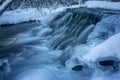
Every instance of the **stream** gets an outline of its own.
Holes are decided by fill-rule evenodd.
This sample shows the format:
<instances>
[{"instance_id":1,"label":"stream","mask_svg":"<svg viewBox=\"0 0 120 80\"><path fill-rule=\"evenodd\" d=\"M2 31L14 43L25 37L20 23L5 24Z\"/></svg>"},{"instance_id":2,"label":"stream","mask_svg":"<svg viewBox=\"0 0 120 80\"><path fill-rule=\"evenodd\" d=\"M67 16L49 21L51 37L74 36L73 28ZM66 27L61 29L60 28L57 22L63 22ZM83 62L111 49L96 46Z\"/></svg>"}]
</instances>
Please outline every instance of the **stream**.
<instances>
[{"instance_id":1,"label":"stream","mask_svg":"<svg viewBox=\"0 0 120 80\"><path fill-rule=\"evenodd\" d=\"M106 40L113 35L119 33L120 31L120 14L100 12L95 10L94 10L83 8L77 8L73 9L67 9L64 11L53 14L42 21L40 22L32 22L0 27L0 56L1 60L0 67L0 76L2 80L110 80L110 78L106 78L106 76L108 77L112 75L113 77L117 77L120 76L120 70L119 72L118 70L118 75L116 75L117 72L110 72L109 68L105 68L105 71L101 71L103 70L97 66L100 61L97 60L103 60L104 58L111 62L111 61L116 64L114 64L109 65L112 67L117 64L119 65L119 63L115 62L120 60L114 56L112 57L114 58L104 57L97 57L100 59L96 59L93 63L82 60L82 56L87 53L95 46L100 44ZM101 78L93 78L98 76L99 75L103 77ZM119 79L115 78L114 80L118 80ZM95 57L94 55L93 58ZM118 65L117 68L119 67Z\"/></svg>"}]
</instances>

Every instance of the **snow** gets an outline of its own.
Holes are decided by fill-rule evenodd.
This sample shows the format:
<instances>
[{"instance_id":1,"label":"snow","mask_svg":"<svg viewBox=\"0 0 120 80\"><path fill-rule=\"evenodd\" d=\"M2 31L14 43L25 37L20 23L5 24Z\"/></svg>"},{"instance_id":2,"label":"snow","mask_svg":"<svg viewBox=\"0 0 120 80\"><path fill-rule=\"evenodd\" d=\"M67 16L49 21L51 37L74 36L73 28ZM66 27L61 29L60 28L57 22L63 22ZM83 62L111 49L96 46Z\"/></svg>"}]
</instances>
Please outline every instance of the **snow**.
<instances>
[{"instance_id":1,"label":"snow","mask_svg":"<svg viewBox=\"0 0 120 80\"><path fill-rule=\"evenodd\" d=\"M0 16L0 25L11 24L15 24L25 22L33 21L42 20L46 17L50 16L50 18L52 14L52 16L56 14L53 14L64 10L68 8L74 8L78 6L76 5L73 6L69 7L62 7L55 9L51 9L51 13L49 10L50 9L44 8L43 8L40 10L39 10L35 8L21 9L16 10L12 11L8 11L4 12L4 14Z\"/></svg>"},{"instance_id":2,"label":"snow","mask_svg":"<svg viewBox=\"0 0 120 80\"><path fill-rule=\"evenodd\" d=\"M35 20L39 20L39 14L38 16L39 12L38 10L33 8L34 9L30 8L32 9L26 9L28 10L24 9L13 11L7 11L1 16L0 17L0 25L9 24L15 24L23 22L31 21Z\"/></svg>"},{"instance_id":3,"label":"snow","mask_svg":"<svg viewBox=\"0 0 120 80\"><path fill-rule=\"evenodd\" d=\"M108 39L102 43L96 46L87 53L86 54L82 56L84 60L91 61L91 62L95 62L97 59L102 58L115 57L119 59L120 59L120 48L119 50L120 46L120 42L119 44L120 38L120 33L116 34Z\"/></svg>"},{"instance_id":4,"label":"snow","mask_svg":"<svg viewBox=\"0 0 120 80\"><path fill-rule=\"evenodd\" d=\"M85 4L86 7L91 8L100 8L103 9L101 8L106 9L119 10L120 10L120 2L114 2L100 1L87 1Z\"/></svg>"},{"instance_id":5,"label":"snow","mask_svg":"<svg viewBox=\"0 0 120 80\"><path fill-rule=\"evenodd\" d=\"M51 8L50 10L52 11L49 11L49 9L43 8L39 10L38 10L34 8L23 9L19 9L14 11L7 11L3 13L4 14L0 16L0 25L9 24L15 24L24 22L35 21L44 19L45 17L55 15L53 14L64 10L68 8L76 8L81 7L96 8L110 9L115 10L120 10L119 8L120 6L120 2L113 2L99 1L87 1L85 4L75 5L70 6L66 7L62 7L55 9Z\"/></svg>"},{"instance_id":6,"label":"snow","mask_svg":"<svg viewBox=\"0 0 120 80\"><path fill-rule=\"evenodd\" d=\"M46 16L51 15L51 14L49 10L45 8L41 9L41 11L35 8L30 8L26 9L20 9L12 11L8 11L4 12L4 14L0 16L0 25L11 24L15 24L24 22L35 21L41 20L45 18ZM63 9L64 8L59 8L57 9L52 11L51 10L52 14L56 12L62 11Z\"/></svg>"}]
</instances>

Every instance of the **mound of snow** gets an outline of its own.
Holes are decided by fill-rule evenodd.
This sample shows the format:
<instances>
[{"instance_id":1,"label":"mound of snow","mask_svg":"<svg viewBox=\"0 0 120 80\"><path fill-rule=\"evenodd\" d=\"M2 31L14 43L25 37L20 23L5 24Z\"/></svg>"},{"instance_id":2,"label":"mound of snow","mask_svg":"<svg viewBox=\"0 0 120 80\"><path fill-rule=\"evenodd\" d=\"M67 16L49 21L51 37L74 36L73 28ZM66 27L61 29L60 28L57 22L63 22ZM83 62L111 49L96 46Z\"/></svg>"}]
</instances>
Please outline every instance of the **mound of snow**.
<instances>
[{"instance_id":1,"label":"mound of snow","mask_svg":"<svg viewBox=\"0 0 120 80\"><path fill-rule=\"evenodd\" d=\"M83 55L83 57L85 60L95 62L97 59L102 58L112 57L116 57L116 58L120 59L120 42L119 44L120 38L120 33L117 34L111 37L99 45L98 45L89 51L88 54Z\"/></svg>"}]
</instances>

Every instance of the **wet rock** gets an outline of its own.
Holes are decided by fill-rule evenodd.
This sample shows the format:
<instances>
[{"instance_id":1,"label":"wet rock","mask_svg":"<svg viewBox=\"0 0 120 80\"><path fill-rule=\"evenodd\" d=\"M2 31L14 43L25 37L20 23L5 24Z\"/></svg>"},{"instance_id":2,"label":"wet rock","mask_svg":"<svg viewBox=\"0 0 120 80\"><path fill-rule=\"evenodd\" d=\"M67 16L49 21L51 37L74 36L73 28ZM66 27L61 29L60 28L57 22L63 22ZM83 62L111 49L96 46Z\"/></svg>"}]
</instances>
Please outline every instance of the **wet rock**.
<instances>
[{"instance_id":1,"label":"wet rock","mask_svg":"<svg viewBox=\"0 0 120 80\"><path fill-rule=\"evenodd\" d=\"M77 65L73 67L72 70L75 71L81 71L83 67L82 65Z\"/></svg>"}]
</instances>

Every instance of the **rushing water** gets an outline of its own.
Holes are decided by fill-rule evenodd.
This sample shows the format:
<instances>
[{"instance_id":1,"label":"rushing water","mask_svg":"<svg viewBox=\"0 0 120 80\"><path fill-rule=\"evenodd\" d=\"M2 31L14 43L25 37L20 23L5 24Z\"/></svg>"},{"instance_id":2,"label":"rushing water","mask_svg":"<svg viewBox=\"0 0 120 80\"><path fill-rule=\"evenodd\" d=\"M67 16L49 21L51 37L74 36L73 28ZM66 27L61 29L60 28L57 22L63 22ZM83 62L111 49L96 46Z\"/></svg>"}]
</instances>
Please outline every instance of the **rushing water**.
<instances>
[{"instance_id":1,"label":"rushing water","mask_svg":"<svg viewBox=\"0 0 120 80\"><path fill-rule=\"evenodd\" d=\"M105 72L101 70L91 63L87 63L86 61L82 60L81 56L83 55L93 47L96 45L101 43L112 35L120 32L120 20L119 22L120 17L117 13L117 15L105 13L100 12L92 10L84 9L78 10L80 9L66 9L68 10L58 13L47 18L40 23L27 23L15 25L7 27L0 27L0 46L1 68L0 66L1 73L0 75L2 80L95 80L95 79L99 80L103 79L108 80L110 79L106 78L107 75L108 77L113 74L113 78L114 77L118 77L119 75L117 76L112 73L112 74L106 74L106 70ZM118 61L119 59L114 58L111 60L107 60L114 63L117 64L116 60ZM100 64L104 64L104 60L103 62L100 62ZM97 76L98 78L91 77L93 76ZM97 73L103 73L99 76L98 76L99 74ZM102 76L102 75L105 75L105 78ZM96 67L91 67L91 66L95 66ZM100 56L100 60L102 59ZM114 64L110 65L114 66ZM96 73L96 75L94 74L92 73ZM103 78L99 78L101 76ZM116 78L114 79L117 80Z\"/></svg>"}]
</instances>

